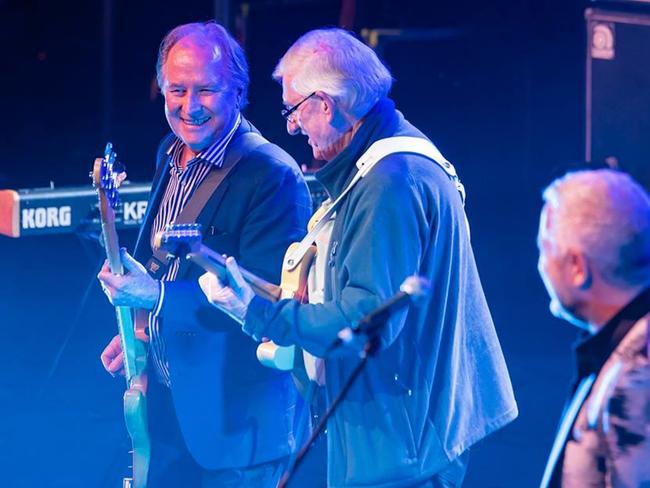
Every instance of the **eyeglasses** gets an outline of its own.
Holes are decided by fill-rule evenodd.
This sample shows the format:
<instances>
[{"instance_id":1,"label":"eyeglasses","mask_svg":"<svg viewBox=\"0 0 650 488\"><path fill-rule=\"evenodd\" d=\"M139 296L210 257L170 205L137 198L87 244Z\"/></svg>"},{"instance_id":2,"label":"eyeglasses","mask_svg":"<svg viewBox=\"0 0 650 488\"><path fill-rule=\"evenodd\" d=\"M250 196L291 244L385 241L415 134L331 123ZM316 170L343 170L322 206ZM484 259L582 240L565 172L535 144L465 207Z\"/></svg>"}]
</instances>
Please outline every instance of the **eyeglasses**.
<instances>
[{"instance_id":1,"label":"eyeglasses","mask_svg":"<svg viewBox=\"0 0 650 488\"><path fill-rule=\"evenodd\" d=\"M281 114L288 122L295 123L292 116L297 109L306 101L316 94L316 92L312 92L312 93L305 97L300 101L296 104L289 108L284 108L286 109L281 110Z\"/></svg>"}]
</instances>

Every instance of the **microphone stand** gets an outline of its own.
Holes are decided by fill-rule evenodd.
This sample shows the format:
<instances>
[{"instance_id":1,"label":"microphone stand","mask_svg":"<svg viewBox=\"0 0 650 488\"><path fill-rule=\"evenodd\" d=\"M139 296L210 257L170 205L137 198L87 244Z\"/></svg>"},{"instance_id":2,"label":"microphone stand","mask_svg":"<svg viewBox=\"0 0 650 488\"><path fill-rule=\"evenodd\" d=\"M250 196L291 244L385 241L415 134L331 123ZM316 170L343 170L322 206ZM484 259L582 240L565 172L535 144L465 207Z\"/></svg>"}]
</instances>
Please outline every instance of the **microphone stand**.
<instances>
[{"instance_id":1,"label":"microphone stand","mask_svg":"<svg viewBox=\"0 0 650 488\"><path fill-rule=\"evenodd\" d=\"M370 336L359 354L361 359L349 377L339 393L332 402L323 415L320 421L314 429L308 439L297 454L293 465L289 466L278 483L277 488L285 488L310 449L312 445L318 436L325 428L329 419L335 412L340 403L346 396L348 392L364 369L370 357L374 356L379 348L379 336L375 333L371 338ZM327 355L341 343L336 341L329 350ZM383 327L377 327L375 331L379 330ZM383 320L385 324L388 317Z\"/></svg>"}]
</instances>

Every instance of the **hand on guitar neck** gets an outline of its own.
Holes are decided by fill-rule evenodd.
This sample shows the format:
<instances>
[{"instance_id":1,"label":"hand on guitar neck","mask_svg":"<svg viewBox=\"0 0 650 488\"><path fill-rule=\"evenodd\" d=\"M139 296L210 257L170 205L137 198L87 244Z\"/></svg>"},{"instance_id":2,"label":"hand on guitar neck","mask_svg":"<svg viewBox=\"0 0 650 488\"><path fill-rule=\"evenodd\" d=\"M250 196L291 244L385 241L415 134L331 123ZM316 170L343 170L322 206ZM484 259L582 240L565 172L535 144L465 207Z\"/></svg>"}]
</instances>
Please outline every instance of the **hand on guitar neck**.
<instances>
[{"instance_id":1,"label":"hand on guitar neck","mask_svg":"<svg viewBox=\"0 0 650 488\"><path fill-rule=\"evenodd\" d=\"M159 282L150 276L142 264L135 260L125 249L120 248L120 259L124 268L124 274L114 274L107 259L97 276L106 295L114 306L124 306L152 311L159 299L160 291Z\"/></svg>"},{"instance_id":2,"label":"hand on guitar neck","mask_svg":"<svg viewBox=\"0 0 650 488\"><path fill-rule=\"evenodd\" d=\"M255 295L255 293L245 280L234 257L228 257L225 262L226 268L225 283L217 275L208 272L202 275L199 279L200 286L210 303L214 305L242 325L244 322L248 306ZM263 338L254 338L260 340Z\"/></svg>"},{"instance_id":3,"label":"hand on guitar neck","mask_svg":"<svg viewBox=\"0 0 650 488\"><path fill-rule=\"evenodd\" d=\"M169 227L155 236L154 248L167 250L173 256L187 259L209 272L200 278L199 283L208 300L243 326L249 303L256 295L273 302L283 299L292 299L304 302L307 298L307 279L310 267L316 252L315 246L310 246L299 260L289 268L283 268L280 286L270 283L238 265L234 258L226 258L201 243L203 238L200 224L180 224ZM260 363L268 367L283 370L293 370L295 365L295 346L287 346L281 347L262 337L253 337L263 342L257 348L257 356ZM287 250L285 261L300 244L295 242Z\"/></svg>"}]
</instances>

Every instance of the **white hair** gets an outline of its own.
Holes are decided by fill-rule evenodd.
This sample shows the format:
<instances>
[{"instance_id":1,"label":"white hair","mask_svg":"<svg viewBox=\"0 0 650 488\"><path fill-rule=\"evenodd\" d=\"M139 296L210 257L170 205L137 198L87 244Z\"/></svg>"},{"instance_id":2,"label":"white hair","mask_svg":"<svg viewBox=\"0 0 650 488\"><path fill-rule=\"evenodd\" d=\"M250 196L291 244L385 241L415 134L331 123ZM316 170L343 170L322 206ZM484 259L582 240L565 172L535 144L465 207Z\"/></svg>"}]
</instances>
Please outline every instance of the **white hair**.
<instances>
[{"instance_id":1,"label":"white hair","mask_svg":"<svg viewBox=\"0 0 650 488\"><path fill-rule=\"evenodd\" d=\"M572 247L584 253L599 270L605 280L618 286L631 287L647 283L650 278L650 198L645 190L627 174L608 169L572 172L552 182L543 192L543 198L550 211L548 234L556 247L563 250Z\"/></svg>"},{"instance_id":2,"label":"white hair","mask_svg":"<svg viewBox=\"0 0 650 488\"><path fill-rule=\"evenodd\" d=\"M312 30L300 37L289 49L279 61L272 76L275 80L281 82L283 77L290 73L292 78L292 87L298 94L305 96L319 90L328 94L340 105L342 109L357 118L361 118L374 106L376 102L387 95L392 85L392 76L372 49L346 31L336 28Z\"/></svg>"}]
</instances>

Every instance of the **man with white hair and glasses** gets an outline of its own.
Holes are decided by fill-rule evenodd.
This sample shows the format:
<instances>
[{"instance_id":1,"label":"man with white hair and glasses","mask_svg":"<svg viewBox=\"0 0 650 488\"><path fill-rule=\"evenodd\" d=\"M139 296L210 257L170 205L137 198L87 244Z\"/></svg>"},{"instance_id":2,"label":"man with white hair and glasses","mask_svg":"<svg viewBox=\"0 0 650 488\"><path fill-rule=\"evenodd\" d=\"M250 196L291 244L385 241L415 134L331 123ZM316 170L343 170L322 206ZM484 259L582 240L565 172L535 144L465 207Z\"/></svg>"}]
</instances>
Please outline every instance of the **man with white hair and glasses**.
<instances>
[{"instance_id":1,"label":"man with white hair and glasses","mask_svg":"<svg viewBox=\"0 0 650 488\"><path fill-rule=\"evenodd\" d=\"M648 322L650 318L650 198L644 189L628 175L608 169L572 172L554 182L543 192L544 204L541 214L538 238L539 254L538 268L551 299L552 314L582 329L582 334L575 348L577 371L572 397L566 405L540 487L635 487L650 486L650 363L648 359Z\"/></svg>"},{"instance_id":2,"label":"man with white hair and glasses","mask_svg":"<svg viewBox=\"0 0 650 488\"><path fill-rule=\"evenodd\" d=\"M328 192L327 212L321 213L305 244L317 243L318 252L310 276L310 304L285 299L275 304L255 295L242 279L234 259L228 259L228 284L207 273L199 280L210 302L239 319L244 332L255 338L267 337L282 345L295 344L324 361L325 391L329 403L336 397L358 363L358 349L339 345L337 333L358 321L398 291L405 278L416 273L433 284L419 306L396 311L378 332L378 349L328 422L328 485L334 487L461 486L470 446L517 417L517 409L506 367L477 272L463 206L464 190L452 167L425 136L402 116L388 96L393 80L389 72L370 48L340 28L310 31L293 44L275 68L274 77L282 85L287 131L306 135L315 159L327 162L315 175ZM285 266L292 267L302 254L296 251L285 258Z\"/></svg>"}]
</instances>

